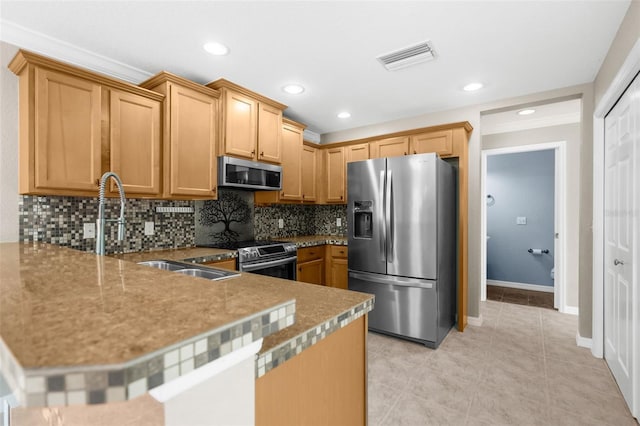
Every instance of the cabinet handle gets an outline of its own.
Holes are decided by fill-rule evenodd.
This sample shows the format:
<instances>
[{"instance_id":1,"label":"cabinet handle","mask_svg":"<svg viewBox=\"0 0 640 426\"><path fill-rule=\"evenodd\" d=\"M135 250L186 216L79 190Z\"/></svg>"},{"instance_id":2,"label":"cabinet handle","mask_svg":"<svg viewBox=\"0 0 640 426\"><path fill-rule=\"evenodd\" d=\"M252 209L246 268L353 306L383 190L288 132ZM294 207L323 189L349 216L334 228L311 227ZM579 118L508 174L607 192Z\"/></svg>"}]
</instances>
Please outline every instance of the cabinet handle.
<instances>
[{"instance_id":1,"label":"cabinet handle","mask_svg":"<svg viewBox=\"0 0 640 426\"><path fill-rule=\"evenodd\" d=\"M260 153L261 158L263 155L264 157L264 152L263 151L261 152Z\"/></svg>"},{"instance_id":2,"label":"cabinet handle","mask_svg":"<svg viewBox=\"0 0 640 426\"><path fill-rule=\"evenodd\" d=\"M215 194L217 192L217 188L215 186L213 189L212 187L212 192Z\"/></svg>"},{"instance_id":3,"label":"cabinet handle","mask_svg":"<svg viewBox=\"0 0 640 426\"><path fill-rule=\"evenodd\" d=\"M282 191L280 195L284 197L284 191L283 193Z\"/></svg>"},{"instance_id":4,"label":"cabinet handle","mask_svg":"<svg viewBox=\"0 0 640 426\"><path fill-rule=\"evenodd\" d=\"M251 151L252 156L254 156L256 151L255 150L255 149Z\"/></svg>"},{"instance_id":5,"label":"cabinet handle","mask_svg":"<svg viewBox=\"0 0 640 426\"><path fill-rule=\"evenodd\" d=\"M341 200L343 200L343 196L341 194L340 199Z\"/></svg>"},{"instance_id":6,"label":"cabinet handle","mask_svg":"<svg viewBox=\"0 0 640 426\"><path fill-rule=\"evenodd\" d=\"M300 267L299 266L298 271L301 271L303 269Z\"/></svg>"},{"instance_id":7,"label":"cabinet handle","mask_svg":"<svg viewBox=\"0 0 640 426\"><path fill-rule=\"evenodd\" d=\"M339 253L341 254L344 254L344 251L342 250L341 249Z\"/></svg>"},{"instance_id":8,"label":"cabinet handle","mask_svg":"<svg viewBox=\"0 0 640 426\"><path fill-rule=\"evenodd\" d=\"M413 154L417 154L417 151L415 150L414 149Z\"/></svg>"},{"instance_id":9,"label":"cabinet handle","mask_svg":"<svg viewBox=\"0 0 640 426\"><path fill-rule=\"evenodd\" d=\"M407 152L404 152L404 155L407 155Z\"/></svg>"},{"instance_id":10,"label":"cabinet handle","mask_svg":"<svg viewBox=\"0 0 640 426\"><path fill-rule=\"evenodd\" d=\"M100 180L98 177L95 181L96 186L98 186L99 188L100 184Z\"/></svg>"}]
</instances>

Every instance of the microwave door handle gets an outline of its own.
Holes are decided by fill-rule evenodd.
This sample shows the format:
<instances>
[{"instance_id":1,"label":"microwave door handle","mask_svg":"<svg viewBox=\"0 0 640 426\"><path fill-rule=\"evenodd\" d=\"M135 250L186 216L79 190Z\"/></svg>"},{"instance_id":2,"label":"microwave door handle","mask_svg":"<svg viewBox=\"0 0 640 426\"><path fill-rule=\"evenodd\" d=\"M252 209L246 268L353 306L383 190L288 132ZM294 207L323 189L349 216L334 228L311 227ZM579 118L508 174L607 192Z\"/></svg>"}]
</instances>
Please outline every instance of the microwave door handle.
<instances>
[{"instance_id":1,"label":"microwave door handle","mask_svg":"<svg viewBox=\"0 0 640 426\"><path fill-rule=\"evenodd\" d=\"M393 214L393 195L392 172L390 169L387 173L385 195L386 193L385 208L385 220L386 232L387 262L392 263L394 262L394 245L393 222L394 219Z\"/></svg>"},{"instance_id":2,"label":"microwave door handle","mask_svg":"<svg viewBox=\"0 0 640 426\"><path fill-rule=\"evenodd\" d=\"M382 262L386 262L385 251L386 232L385 221L384 209L385 199L385 170L380 171L379 193L377 219L379 234L378 238L380 259Z\"/></svg>"}]
</instances>

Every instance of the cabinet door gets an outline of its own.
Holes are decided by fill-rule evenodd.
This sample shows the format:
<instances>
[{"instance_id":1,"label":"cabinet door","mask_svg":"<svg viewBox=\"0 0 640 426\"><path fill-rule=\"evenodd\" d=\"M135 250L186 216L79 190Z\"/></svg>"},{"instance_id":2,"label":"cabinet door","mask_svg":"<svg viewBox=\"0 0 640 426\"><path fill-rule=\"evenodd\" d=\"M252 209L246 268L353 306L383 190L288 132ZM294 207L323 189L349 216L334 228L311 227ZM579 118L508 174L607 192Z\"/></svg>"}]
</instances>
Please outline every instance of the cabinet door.
<instances>
[{"instance_id":1,"label":"cabinet door","mask_svg":"<svg viewBox=\"0 0 640 426\"><path fill-rule=\"evenodd\" d=\"M208 198L215 198L217 189L216 127L217 99L190 89L172 83L170 91L170 107L171 125L169 149L170 187L170 195L193 196Z\"/></svg>"},{"instance_id":2,"label":"cabinet door","mask_svg":"<svg viewBox=\"0 0 640 426\"><path fill-rule=\"evenodd\" d=\"M327 202L345 202L345 166L344 151L342 147L327 149L326 152L327 197Z\"/></svg>"},{"instance_id":3,"label":"cabinet door","mask_svg":"<svg viewBox=\"0 0 640 426\"><path fill-rule=\"evenodd\" d=\"M316 185L317 173L316 167L317 161L317 148L304 145L302 147L301 167L302 191L302 197L303 201L316 201L317 197Z\"/></svg>"},{"instance_id":4,"label":"cabinet door","mask_svg":"<svg viewBox=\"0 0 640 426\"><path fill-rule=\"evenodd\" d=\"M59 189L67 191L72 190L82 190L97 191L97 181L101 175L101 85L79 78L38 68L35 71L35 111L34 182L36 188Z\"/></svg>"},{"instance_id":5,"label":"cabinet door","mask_svg":"<svg viewBox=\"0 0 640 426\"><path fill-rule=\"evenodd\" d=\"M370 158L379 158L392 157L406 155L409 153L409 137L395 137L371 142L370 147Z\"/></svg>"},{"instance_id":6,"label":"cabinet door","mask_svg":"<svg viewBox=\"0 0 640 426\"><path fill-rule=\"evenodd\" d=\"M282 189L280 195L280 200L302 200L301 174L301 156L303 136L303 130L295 126L287 124L283 125L282 152Z\"/></svg>"},{"instance_id":7,"label":"cabinet door","mask_svg":"<svg viewBox=\"0 0 640 426\"><path fill-rule=\"evenodd\" d=\"M425 133L411 136L411 152L414 154L435 152L441 156L450 156L453 152L453 130L447 130Z\"/></svg>"},{"instance_id":8,"label":"cabinet door","mask_svg":"<svg viewBox=\"0 0 640 426\"><path fill-rule=\"evenodd\" d=\"M323 284L323 279L324 259L318 259L306 262L297 264L298 270L297 277L297 281L321 285Z\"/></svg>"},{"instance_id":9,"label":"cabinet door","mask_svg":"<svg viewBox=\"0 0 640 426\"><path fill-rule=\"evenodd\" d=\"M258 160L263 161L280 164L282 160L281 154L282 136L282 111L267 104L259 103L258 122Z\"/></svg>"},{"instance_id":10,"label":"cabinet door","mask_svg":"<svg viewBox=\"0 0 640 426\"><path fill-rule=\"evenodd\" d=\"M360 161L369 159L369 143L361 143L363 144L350 145L345 147L346 153L346 162Z\"/></svg>"},{"instance_id":11,"label":"cabinet door","mask_svg":"<svg viewBox=\"0 0 640 426\"><path fill-rule=\"evenodd\" d=\"M344 289L348 289L348 263L347 259L343 258L331 258L331 275L330 280L328 285L332 287Z\"/></svg>"},{"instance_id":12,"label":"cabinet door","mask_svg":"<svg viewBox=\"0 0 640 426\"><path fill-rule=\"evenodd\" d=\"M256 159L257 134L258 102L253 99L230 90L227 90L225 95L224 116L224 150L226 154L242 157L253 160Z\"/></svg>"},{"instance_id":13,"label":"cabinet door","mask_svg":"<svg viewBox=\"0 0 640 426\"><path fill-rule=\"evenodd\" d=\"M160 179L160 157L161 135L160 125L161 103L138 95L112 90L110 94L110 160L111 170L118 174L121 179L126 194L159 195L161 190ZM111 192L117 192L116 184L111 182Z\"/></svg>"},{"instance_id":14,"label":"cabinet door","mask_svg":"<svg viewBox=\"0 0 640 426\"><path fill-rule=\"evenodd\" d=\"M216 268L225 269L235 271L237 270L236 265L236 260L234 259L224 259L226 260L222 260L206 262L202 263L202 264L206 266L210 266Z\"/></svg>"}]
</instances>

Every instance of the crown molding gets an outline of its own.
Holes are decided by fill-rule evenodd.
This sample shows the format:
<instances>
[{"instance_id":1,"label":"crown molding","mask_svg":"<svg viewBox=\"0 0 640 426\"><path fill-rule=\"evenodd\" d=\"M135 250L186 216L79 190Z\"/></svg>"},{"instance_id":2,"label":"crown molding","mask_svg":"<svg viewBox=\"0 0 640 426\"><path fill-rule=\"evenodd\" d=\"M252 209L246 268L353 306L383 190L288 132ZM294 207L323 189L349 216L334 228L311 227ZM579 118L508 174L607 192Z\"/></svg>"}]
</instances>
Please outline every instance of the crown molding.
<instances>
[{"instance_id":1,"label":"crown molding","mask_svg":"<svg viewBox=\"0 0 640 426\"><path fill-rule=\"evenodd\" d=\"M90 51L61 40L33 30L7 20L0 19L0 40L24 49L58 59L93 71L136 84L151 77L151 73L131 66L99 54Z\"/></svg>"},{"instance_id":2,"label":"crown molding","mask_svg":"<svg viewBox=\"0 0 640 426\"><path fill-rule=\"evenodd\" d=\"M488 127L486 126L481 128L482 135L489 135L503 133L513 132L538 128L577 123L581 122L581 114L579 110L575 112L560 114L555 114L546 117L512 121L498 124Z\"/></svg>"},{"instance_id":3,"label":"crown molding","mask_svg":"<svg viewBox=\"0 0 640 426\"><path fill-rule=\"evenodd\" d=\"M284 110L288 107L285 105L251 90L223 78L219 79L206 84L206 86L213 89L222 91L227 89L232 90L272 106L279 109Z\"/></svg>"}]
</instances>

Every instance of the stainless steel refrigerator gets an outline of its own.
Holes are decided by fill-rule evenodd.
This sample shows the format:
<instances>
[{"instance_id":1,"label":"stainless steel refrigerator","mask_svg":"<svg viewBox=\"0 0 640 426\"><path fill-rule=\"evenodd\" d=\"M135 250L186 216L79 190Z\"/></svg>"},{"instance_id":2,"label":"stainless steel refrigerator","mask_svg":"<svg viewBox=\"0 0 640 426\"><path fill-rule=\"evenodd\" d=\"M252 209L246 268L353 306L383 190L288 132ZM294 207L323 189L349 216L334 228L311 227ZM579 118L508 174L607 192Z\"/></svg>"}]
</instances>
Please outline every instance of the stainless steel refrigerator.
<instances>
[{"instance_id":1,"label":"stainless steel refrigerator","mask_svg":"<svg viewBox=\"0 0 640 426\"><path fill-rule=\"evenodd\" d=\"M349 254L348 258L349 276L348 281L349 289L376 295L374 309L369 315L369 329L419 342L433 348L437 347L455 323L456 268L456 175L454 167L432 153L406 156L366 160L348 164L348 205L347 209Z\"/></svg>"}]
</instances>

